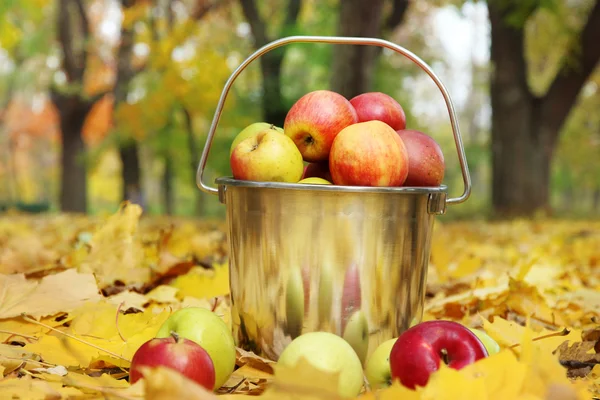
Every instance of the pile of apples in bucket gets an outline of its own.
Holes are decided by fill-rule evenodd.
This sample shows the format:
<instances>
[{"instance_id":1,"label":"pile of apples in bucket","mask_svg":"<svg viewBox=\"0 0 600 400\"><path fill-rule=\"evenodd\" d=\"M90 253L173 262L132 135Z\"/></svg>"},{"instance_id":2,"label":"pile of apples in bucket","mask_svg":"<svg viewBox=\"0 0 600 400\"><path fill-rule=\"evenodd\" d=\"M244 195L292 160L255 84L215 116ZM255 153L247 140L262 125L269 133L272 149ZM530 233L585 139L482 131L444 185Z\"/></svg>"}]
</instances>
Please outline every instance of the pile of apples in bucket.
<instances>
[{"instance_id":1,"label":"pile of apples in bucket","mask_svg":"<svg viewBox=\"0 0 600 400\"><path fill-rule=\"evenodd\" d=\"M230 164L233 177L240 180L277 182L389 187L410 186L439 186L443 180L445 167L443 154L439 145L431 136L416 130L406 129L406 119L404 109L393 97L381 92L368 92L349 99L331 90L317 90L305 94L294 103L287 114L282 128L266 122L258 122L251 124L238 133L230 146Z\"/></svg>"},{"instance_id":2,"label":"pile of apples in bucket","mask_svg":"<svg viewBox=\"0 0 600 400\"><path fill-rule=\"evenodd\" d=\"M380 92L365 93L348 100L338 93L319 89L302 96L289 110L282 129L266 122L257 122L246 127L235 137L230 149L230 162L234 178L242 180L360 186L437 186L441 184L445 170L443 155L438 143L425 133L406 129L405 114L400 104L390 96ZM459 369L499 351L499 345L486 333L449 320L416 322L399 336L380 343L363 365L354 348L343 338L330 332L308 332L296 337L285 348L277 361L281 366L294 367L302 358L313 367L329 373L339 373L338 397L355 398L363 389L365 377L372 390L386 388L395 380L410 389L426 385L431 375L444 363L451 368ZM208 309L189 307L174 312L159 329L156 337L143 344L135 353L130 367L130 383L141 379L145 367L162 366L174 369L209 390L219 389L233 373L236 362L236 349L232 333L220 317Z\"/></svg>"}]
</instances>

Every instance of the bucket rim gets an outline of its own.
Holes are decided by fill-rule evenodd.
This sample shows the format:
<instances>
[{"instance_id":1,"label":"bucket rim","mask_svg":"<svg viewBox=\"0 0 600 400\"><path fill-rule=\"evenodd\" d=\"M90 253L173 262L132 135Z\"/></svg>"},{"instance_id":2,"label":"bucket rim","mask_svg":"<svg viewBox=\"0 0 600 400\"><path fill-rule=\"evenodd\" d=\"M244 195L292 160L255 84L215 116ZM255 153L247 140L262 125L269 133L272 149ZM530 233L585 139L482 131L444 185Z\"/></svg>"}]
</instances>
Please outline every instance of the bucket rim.
<instances>
[{"instance_id":1,"label":"bucket rim","mask_svg":"<svg viewBox=\"0 0 600 400\"><path fill-rule=\"evenodd\" d=\"M328 185L304 183L270 182L243 180L234 179L233 177L220 177L215 179L215 183L220 186L244 187L262 189L275 189L305 191L324 191L354 193L377 193L400 194L420 194L447 193L447 185L442 185L431 187L419 187L413 186L391 187L352 186L342 185Z\"/></svg>"}]
</instances>

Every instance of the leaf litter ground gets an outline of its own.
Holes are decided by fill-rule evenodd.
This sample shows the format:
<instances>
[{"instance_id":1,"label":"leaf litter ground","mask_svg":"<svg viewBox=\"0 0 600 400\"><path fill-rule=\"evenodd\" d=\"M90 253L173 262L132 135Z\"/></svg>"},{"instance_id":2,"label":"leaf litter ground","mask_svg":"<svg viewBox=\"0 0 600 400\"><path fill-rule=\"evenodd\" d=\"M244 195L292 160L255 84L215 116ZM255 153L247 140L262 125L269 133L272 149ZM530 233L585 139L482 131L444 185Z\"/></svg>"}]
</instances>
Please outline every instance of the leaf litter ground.
<instances>
[{"instance_id":1,"label":"leaf litter ground","mask_svg":"<svg viewBox=\"0 0 600 400\"><path fill-rule=\"evenodd\" d=\"M131 386L127 381L130 361L137 348L155 335L160 325L176 309L197 305L213 310L229 324L227 245L224 223L143 216L139 206L125 203L117 213L106 218L64 215L32 216L6 213L0 220L0 399L222 399L244 395L257 395L267 399L335 399L336 375L328 375L303 363L290 370L238 348L237 367L227 383L216 393L210 393L175 372L162 368L147 370L146 378ZM413 392L397 384L378 392L364 391L359 397L382 399L581 399L600 398L600 222L537 221L435 223L424 319L449 319L486 330L502 347L502 351L459 371L444 367L435 373L426 387Z\"/></svg>"}]
</instances>

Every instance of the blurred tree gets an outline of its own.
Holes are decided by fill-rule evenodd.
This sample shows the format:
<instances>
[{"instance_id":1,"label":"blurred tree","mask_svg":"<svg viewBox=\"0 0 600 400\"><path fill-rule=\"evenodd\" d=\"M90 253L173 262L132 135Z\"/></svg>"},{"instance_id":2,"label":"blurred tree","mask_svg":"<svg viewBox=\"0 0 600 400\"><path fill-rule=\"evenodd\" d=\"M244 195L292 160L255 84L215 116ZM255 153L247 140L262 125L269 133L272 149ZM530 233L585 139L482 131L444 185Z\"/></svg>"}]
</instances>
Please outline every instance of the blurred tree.
<instances>
[{"instance_id":1,"label":"blurred tree","mask_svg":"<svg viewBox=\"0 0 600 400\"><path fill-rule=\"evenodd\" d=\"M373 37L377 38L384 37L400 25L409 6L410 0L392 0L389 14L384 22L384 9L386 4L386 0L373 0L368 2L359 0L345 0L340 2L339 20L337 34L341 36L362 37ZM333 48L331 82L331 88L349 99L361 93L372 91L374 71L377 58L382 51L382 47L355 45L357 46L338 45Z\"/></svg>"},{"instance_id":2,"label":"blurred tree","mask_svg":"<svg viewBox=\"0 0 600 400\"><path fill-rule=\"evenodd\" d=\"M492 202L495 213L502 216L522 216L549 209L549 200L551 163L560 133L570 112L575 104L581 89L595 68L600 58L600 47L597 42L600 37L600 1L579 1L571 7L582 7L589 11L586 17L573 19L566 17L574 13L567 3L556 0L544 0L521 2L501 0L487 0L491 27L491 60L493 67L491 79L492 129ZM568 39L564 41L564 50L549 82L545 93L535 93L528 77L529 66L527 39L527 24L546 9L554 10L554 25L567 25L569 32ZM542 55L541 62L548 61L548 53ZM545 36L546 32L535 37Z\"/></svg>"},{"instance_id":3,"label":"blurred tree","mask_svg":"<svg viewBox=\"0 0 600 400\"><path fill-rule=\"evenodd\" d=\"M65 78L65 85L59 85L54 81L50 90L51 98L59 113L59 122L62 138L60 206L62 211L73 212L87 212L87 175L86 166L83 159L86 151L82 131L87 116L95 103L104 96L103 92L90 95L84 90L84 79L92 42L90 26L83 0L57 0L56 9L56 21L57 37L62 54L61 63L61 68Z\"/></svg>"},{"instance_id":4,"label":"blurred tree","mask_svg":"<svg viewBox=\"0 0 600 400\"><path fill-rule=\"evenodd\" d=\"M262 98L263 110L263 120L282 127L287 111L282 97L281 84L281 74L283 61L287 50L287 46L282 46L263 55L259 60L261 68L263 83L263 94ZM302 0L289 0L283 22L277 31L273 34L268 34L267 27L274 28L269 19L269 25L265 22L254 0L240 0L243 12L250 26L254 41L255 48L261 47L274 40L291 34L294 30L302 4ZM271 2L264 1L260 4L266 8L273 9Z\"/></svg>"}]
</instances>

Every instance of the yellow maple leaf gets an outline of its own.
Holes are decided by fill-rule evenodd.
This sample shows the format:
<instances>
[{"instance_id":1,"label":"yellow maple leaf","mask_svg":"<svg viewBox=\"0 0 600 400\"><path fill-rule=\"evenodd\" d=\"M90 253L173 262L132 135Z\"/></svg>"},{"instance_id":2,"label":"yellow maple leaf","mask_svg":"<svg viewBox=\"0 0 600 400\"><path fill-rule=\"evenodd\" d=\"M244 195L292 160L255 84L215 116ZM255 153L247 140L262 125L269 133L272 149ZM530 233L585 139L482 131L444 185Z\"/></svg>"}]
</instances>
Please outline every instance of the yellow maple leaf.
<instances>
[{"instance_id":1,"label":"yellow maple leaf","mask_svg":"<svg viewBox=\"0 0 600 400\"><path fill-rule=\"evenodd\" d=\"M67 312L73 310L88 301L96 301L100 299L96 282L92 274L82 273L70 269L62 272L44 277L39 281L27 280L23 274L11 275L0 275L0 319L16 317L24 313L35 318L51 315L62 311Z\"/></svg>"},{"instance_id":2,"label":"yellow maple leaf","mask_svg":"<svg viewBox=\"0 0 600 400\"><path fill-rule=\"evenodd\" d=\"M183 298L187 296L191 296L199 298L211 298L229 294L230 290L229 283L229 272L228 263L222 264L215 264L213 269L207 269L199 267L193 268L186 274L176 278L170 285L178 289L178 297Z\"/></svg>"},{"instance_id":3,"label":"yellow maple leaf","mask_svg":"<svg viewBox=\"0 0 600 400\"><path fill-rule=\"evenodd\" d=\"M416 388L416 390L409 389L401 384L398 380L392 381L392 385L384 389L377 391L377 396L373 395L376 399L381 400L395 400L399 399L406 400L420 400L421 396L422 388ZM376 393L374 392L370 392L369 394Z\"/></svg>"},{"instance_id":4,"label":"yellow maple leaf","mask_svg":"<svg viewBox=\"0 0 600 400\"><path fill-rule=\"evenodd\" d=\"M518 361L514 353L509 350L503 350L488 357L487 357L465 367L461 370L461 374L467 375L482 380L487 393L486 394L487 398L491 400L500 400L516 398L520 394L522 387L525 383L525 374L526 366Z\"/></svg>"},{"instance_id":5,"label":"yellow maple leaf","mask_svg":"<svg viewBox=\"0 0 600 400\"><path fill-rule=\"evenodd\" d=\"M142 367L141 371L143 375L144 389L144 396L145 400L179 400L183 399L192 400L219 400L221 397L208 390L176 371L165 367L157 367L153 368L147 367Z\"/></svg>"},{"instance_id":6,"label":"yellow maple leaf","mask_svg":"<svg viewBox=\"0 0 600 400\"><path fill-rule=\"evenodd\" d=\"M21 378L16 378L0 380L0 391L3 399L60 399L73 397L74 398L80 397L84 394L79 390L72 387L63 387L62 383L58 382L49 382L37 379L33 379L29 374Z\"/></svg>"},{"instance_id":7,"label":"yellow maple leaf","mask_svg":"<svg viewBox=\"0 0 600 400\"><path fill-rule=\"evenodd\" d=\"M433 400L482 399L487 399L487 392L484 384L484 380L479 377L473 377L451 368L441 362L440 368L431 375L428 383L421 392L421 399Z\"/></svg>"}]
</instances>

